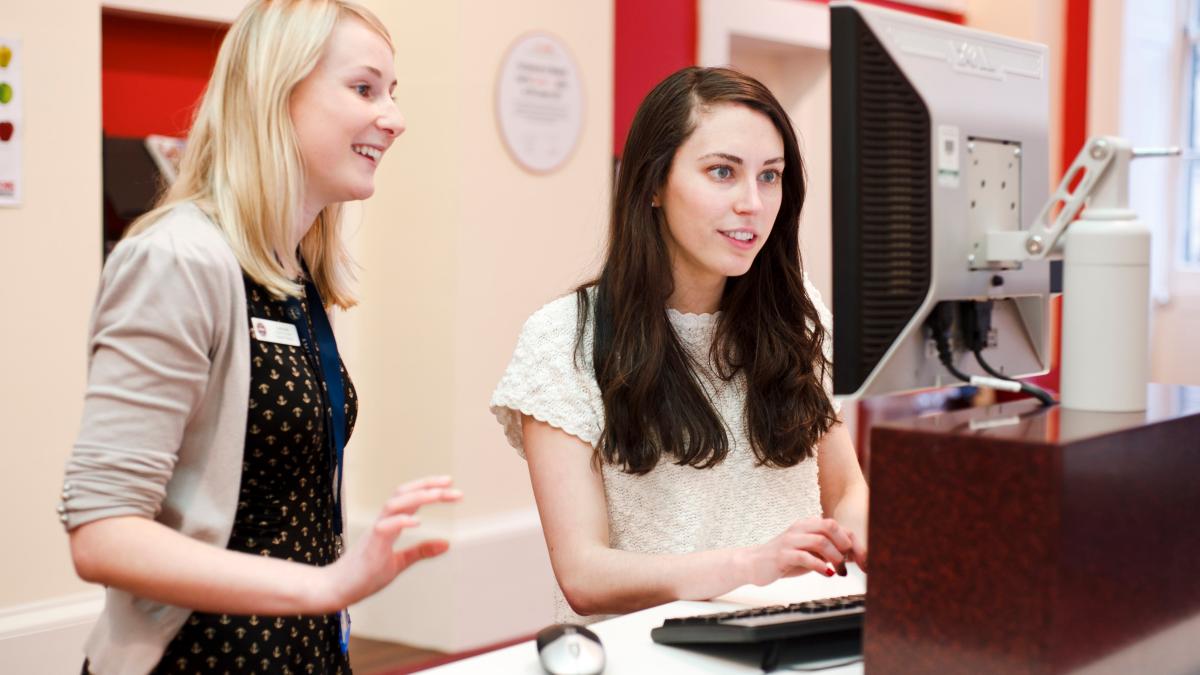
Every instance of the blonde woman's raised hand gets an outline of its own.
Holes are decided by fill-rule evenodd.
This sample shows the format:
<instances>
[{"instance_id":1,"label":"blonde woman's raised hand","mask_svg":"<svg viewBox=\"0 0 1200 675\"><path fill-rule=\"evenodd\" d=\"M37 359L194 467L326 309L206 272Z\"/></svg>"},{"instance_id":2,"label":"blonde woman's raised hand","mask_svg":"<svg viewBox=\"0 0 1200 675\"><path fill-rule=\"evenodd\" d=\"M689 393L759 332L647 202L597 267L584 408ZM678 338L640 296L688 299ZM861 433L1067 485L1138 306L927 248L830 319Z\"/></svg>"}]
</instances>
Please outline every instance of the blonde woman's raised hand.
<instances>
[{"instance_id":1,"label":"blonde woman's raised hand","mask_svg":"<svg viewBox=\"0 0 1200 675\"><path fill-rule=\"evenodd\" d=\"M443 554L449 549L449 542L443 539L426 539L405 548L394 549L395 542L404 530L419 526L420 521L416 514L419 509L430 504L456 502L462 498L462 492L452 487L452 479L447 476L422 478L399 486L385 503L372 528L349 547L341 558L324 569L323 580L329 600L330 611L344 608L375 593L387 585L400 573L417 562Z\"/></svg>"}]
</instances>

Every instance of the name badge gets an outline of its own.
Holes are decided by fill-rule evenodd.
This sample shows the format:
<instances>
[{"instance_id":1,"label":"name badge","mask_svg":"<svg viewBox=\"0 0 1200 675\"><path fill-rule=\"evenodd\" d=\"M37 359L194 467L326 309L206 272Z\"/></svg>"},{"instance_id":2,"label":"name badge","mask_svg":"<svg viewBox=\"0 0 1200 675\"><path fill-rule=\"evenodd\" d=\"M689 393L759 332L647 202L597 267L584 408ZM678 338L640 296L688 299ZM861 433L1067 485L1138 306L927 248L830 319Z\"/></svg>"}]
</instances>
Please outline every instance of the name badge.
<instances>
[{"instance_id":1,"label":"name badge","mask_svg":"<svg viewBox=\"0 0 1200 675\"><path fill-rule=\"evenodd\" d=\"M297 347L301 345L297 329L293 324L252 317L251 321L252 333L258 341L280 344Z\"/></svg>"}]
</instances>

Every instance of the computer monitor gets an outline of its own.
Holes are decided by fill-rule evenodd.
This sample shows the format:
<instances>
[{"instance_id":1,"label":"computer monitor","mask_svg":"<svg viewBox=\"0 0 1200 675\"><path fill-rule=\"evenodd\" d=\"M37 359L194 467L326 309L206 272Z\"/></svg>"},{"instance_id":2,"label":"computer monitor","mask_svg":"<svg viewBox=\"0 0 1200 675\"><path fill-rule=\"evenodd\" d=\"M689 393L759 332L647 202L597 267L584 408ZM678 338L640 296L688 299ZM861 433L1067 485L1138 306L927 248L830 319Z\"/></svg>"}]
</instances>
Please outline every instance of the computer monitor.
<instances>
[{"instance_id":1,"label":"computer monitor","mask_svg":"<svg viewBox=\"0 0 1200 675\"><path fill-rule=\"evenodd\" d=\"M833 354L835 394L864 396L938 387L957 382L940 361L925 321L940 303L968 300L992 300L991 328L984 353L993 369L1010 376L1025 376L1048 371L1050 263L1045 261L988 265L979 250L987 230L1023 229L1034 220L1048 196L1048 56L1047 47L858 2L831 3L832 139ZM961 343L954 347L954 363L964 374L986 374Z\"/></svg>"}]
</instances>

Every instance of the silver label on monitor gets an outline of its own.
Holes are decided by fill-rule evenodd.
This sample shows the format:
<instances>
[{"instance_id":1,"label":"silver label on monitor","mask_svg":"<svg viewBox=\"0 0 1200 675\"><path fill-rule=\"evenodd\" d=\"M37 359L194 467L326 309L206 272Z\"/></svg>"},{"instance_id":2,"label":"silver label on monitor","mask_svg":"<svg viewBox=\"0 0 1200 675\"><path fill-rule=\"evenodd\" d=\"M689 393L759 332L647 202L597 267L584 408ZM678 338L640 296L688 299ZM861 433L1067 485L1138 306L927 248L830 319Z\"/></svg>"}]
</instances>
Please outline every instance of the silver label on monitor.
<instances>
[{"instance_id":1,"label":"silver label on monitor","mask_svg":"<svg viewBox=\"0 0 1200 675\"><path fill-rule=\"evenodd\" d=\"M937 130L937 149L936 147L938 185L943 187L956 188L960 186L960 135L958 127L950 125L938 125Z\"/></svg>"}]
</instances>

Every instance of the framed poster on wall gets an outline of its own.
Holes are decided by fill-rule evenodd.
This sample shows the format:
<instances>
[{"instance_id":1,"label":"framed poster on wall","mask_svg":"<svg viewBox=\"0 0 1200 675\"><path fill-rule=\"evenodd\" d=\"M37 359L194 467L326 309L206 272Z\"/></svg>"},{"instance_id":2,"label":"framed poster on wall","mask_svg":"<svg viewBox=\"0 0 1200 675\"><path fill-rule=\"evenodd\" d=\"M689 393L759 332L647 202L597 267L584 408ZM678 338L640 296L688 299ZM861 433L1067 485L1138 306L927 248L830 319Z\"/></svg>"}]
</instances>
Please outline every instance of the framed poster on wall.
<instances>
[{"instance_id":1,"label":"framed poster on wall","mask_svg":"<svg viewBox=\"0 0 1200 675\"><path fill-rule=\"evenodd\" d=\"M552 173L564 165L577 145L582 131L583 95L579 70L574 59L563 42L555 36L540 31L520 36L510 48L502 61L496 87L496 115L502 139L511 157L523 168L534 173Z\"/></svg>"}]
</instances>

